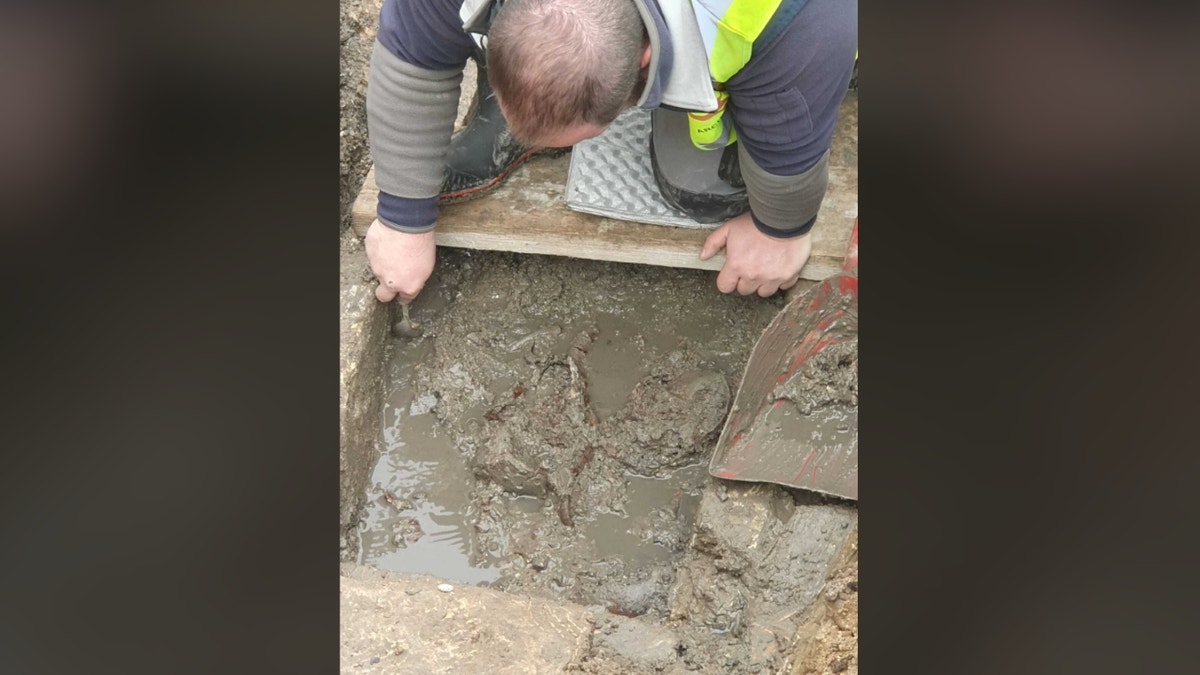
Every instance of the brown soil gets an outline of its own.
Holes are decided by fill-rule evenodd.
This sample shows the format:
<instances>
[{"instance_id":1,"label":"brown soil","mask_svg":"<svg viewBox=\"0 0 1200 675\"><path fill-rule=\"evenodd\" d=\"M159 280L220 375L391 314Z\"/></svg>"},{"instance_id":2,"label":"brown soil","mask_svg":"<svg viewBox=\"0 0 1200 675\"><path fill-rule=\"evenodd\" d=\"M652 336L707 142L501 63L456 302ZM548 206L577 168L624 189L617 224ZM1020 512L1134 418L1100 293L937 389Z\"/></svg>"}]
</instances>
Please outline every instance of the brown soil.
<instances>
[{"instance_id":1,"label":"brown soil","mask_svg":"<svg viewBox=\"0 0 1200 675\"><path fill-rule=\"evenodd\" d=\"M792 675L815 675L829 673L843 673L847 675L858 675L858 563L857 530L854 531L840 559L833 564L826 586L819 599L811 608L797 633L795 645L786 672Z\"/></svg>"}]
</instances>

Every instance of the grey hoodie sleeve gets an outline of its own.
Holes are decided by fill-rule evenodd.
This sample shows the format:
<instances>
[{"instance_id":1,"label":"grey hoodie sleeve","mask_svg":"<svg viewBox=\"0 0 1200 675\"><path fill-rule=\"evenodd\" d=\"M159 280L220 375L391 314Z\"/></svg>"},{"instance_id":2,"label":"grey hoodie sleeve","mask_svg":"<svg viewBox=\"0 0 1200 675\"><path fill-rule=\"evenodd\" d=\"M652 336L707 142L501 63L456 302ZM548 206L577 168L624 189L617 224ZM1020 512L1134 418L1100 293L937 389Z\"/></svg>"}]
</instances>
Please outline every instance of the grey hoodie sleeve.
<instances>
[{"instance_id":1,"label":"grey hoodie sleeve","mask_svg":"<svg viewBox=\"0 0 1200 675\"><path fill-rule=\"evenodd\" d=\"M370 147L380 191L378 217L385 225L406 232L432 231L436 219L438 196L443 180L445 156L457 114L462 72L475 42L463 29L462 0L384 0L380 12L379 32L370 63L367 94L367 112Z\"/></svg>"},{"instance_id":2,"label":"grey hoodie sleeve","mask_svg":"<svg viewBox=\"0 0 1200 675\"><path fill-rule=\"evenodd\" d=\"M780 238L790 238L803 235L810 231L814 223L828 186L828 150L823 154L815 165L799 174L791 176L779 176L768 172L757 165L743 144L739 143L739 160L749 199L751 217L756 227L765 234Z\"/></svg>"},{"instance_id":3,"label":"grey hoodie sleeve","mask_svg":"<svg viewBox=\"0 0 1200 675\"><path fill-rule=\"evenodd\" d=\"M463 69L432 70L412 65L401 60L376 41L371 59L366 103L370 150L375 166L375 175L380 194L378 218L386 225L402 231L415 233L432 230L436 219L437 198L443 179L445 158L457 113Z\"/></svg>"}]
</instances>

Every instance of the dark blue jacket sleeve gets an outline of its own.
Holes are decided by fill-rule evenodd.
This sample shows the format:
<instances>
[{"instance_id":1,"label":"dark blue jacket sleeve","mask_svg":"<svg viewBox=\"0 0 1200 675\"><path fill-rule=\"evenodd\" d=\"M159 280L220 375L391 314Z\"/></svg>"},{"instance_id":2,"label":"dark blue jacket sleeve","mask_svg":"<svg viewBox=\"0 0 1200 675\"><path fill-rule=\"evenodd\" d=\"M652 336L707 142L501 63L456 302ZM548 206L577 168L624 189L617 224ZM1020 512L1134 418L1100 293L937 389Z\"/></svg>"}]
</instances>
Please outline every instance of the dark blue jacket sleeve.
<instances>
[{"instance_id":1,"label":"dark blue jacket sleeve","mask_svg":"<svg viewBox=\"0 0 1200 675\"><path fill-rule=\"evenodd\" d=\"M852 74L857 50L857 3L843 0L808 0L786 27L777 31L766 45L756 45L756 52L748 64L726 84L730 95L729 112L738 134L738 140L759 167L775 176L797 176L814 167L830 147L840 108ZM795 223L787 230L772 228L754 218L759 229L774 236L789 237L806 233L814 222Z\"/></svg>"},{"instance_id":2,"label":"dark blue jacket sleeve","mask_svg":"<svg viewBox=\"0 0 1200 675\"><path fill-rule=\"evenodd\" d=\"M377 38L389 52L409 64L432 70L446 70L464 67L474 45L473 39L463 31L460 11L464 0L385 0L381 9Z\"/></svg>"},{"instance_id":3,"label":"dark blue jacket sleeve","mask_svg":"<svg viewBox=\"0 0 1200 675\"><path fill-rule=\"evenodd\" d=\"M843 0L809 0L789 25L726 84L730 95L729 110L738 132L738 137L759 166L776 175L786 176L799 174L813 166L830 146L840 105L845 95L853 70L857 48L857 3Z\"/></svg>"}]
</instances>

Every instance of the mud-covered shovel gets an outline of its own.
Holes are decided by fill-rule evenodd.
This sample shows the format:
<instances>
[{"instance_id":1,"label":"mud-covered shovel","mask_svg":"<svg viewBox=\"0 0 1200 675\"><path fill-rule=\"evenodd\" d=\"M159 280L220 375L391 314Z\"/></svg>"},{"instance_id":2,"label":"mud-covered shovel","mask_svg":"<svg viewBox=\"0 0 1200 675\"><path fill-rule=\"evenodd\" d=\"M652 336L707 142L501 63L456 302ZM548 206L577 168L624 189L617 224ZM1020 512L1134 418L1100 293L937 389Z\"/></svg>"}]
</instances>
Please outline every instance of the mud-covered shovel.
<instances>
[{"instance_id":1,"label":"mud-covered shovel","mask_svg":"<svg viewBox=\"0 0 1200 675\"><path fill-rule=\"evenodd\" d=\"M756 343L710 463L710 473L718 478L775 483L854 500L858 500L857 359L858 299L858 224L856 219L842 272L795 298L779 312Z\"/></svg>"}]
</instances>

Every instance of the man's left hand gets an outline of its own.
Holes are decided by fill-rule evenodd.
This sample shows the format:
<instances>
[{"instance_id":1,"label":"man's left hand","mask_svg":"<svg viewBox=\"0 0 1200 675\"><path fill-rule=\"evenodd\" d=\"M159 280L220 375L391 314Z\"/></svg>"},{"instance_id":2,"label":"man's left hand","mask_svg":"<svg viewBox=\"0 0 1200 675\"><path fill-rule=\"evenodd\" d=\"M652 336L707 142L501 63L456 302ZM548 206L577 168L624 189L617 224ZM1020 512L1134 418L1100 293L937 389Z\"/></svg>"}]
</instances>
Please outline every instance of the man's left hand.
<instances>
[{"instance_id":1,"label":"man's left hand","mask_svg":"<svg viewBox=\"0 0 1200 675\"><path fill-rule=\"evenodd\" d=\"M723 293L737 292L744 296L755 292L762 297L768 297L779 290L786 290L797 283L800 271L811 254L811 233L789 239L773 238L757 230L749 212L725 222L707 237L700 255L700 260L707 260L724 247L727 258L717 278L717 287Z\"/></svg>"}]
</instances>

